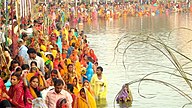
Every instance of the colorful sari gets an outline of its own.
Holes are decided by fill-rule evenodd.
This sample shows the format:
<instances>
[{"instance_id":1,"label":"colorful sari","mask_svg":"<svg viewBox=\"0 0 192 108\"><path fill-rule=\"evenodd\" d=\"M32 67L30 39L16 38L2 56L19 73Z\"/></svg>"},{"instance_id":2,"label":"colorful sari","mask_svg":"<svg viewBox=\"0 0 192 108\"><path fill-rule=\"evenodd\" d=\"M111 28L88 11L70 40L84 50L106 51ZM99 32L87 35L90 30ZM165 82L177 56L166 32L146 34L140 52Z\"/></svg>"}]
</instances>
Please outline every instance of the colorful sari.
<instances>
[{"instance_id":1,"label":"colorful sari","mask_svg":"<svg viewBox=\"0 0 192 108\"><path fill-rule=\"evenodd\" d=\"M25 107L26 108L32 108L32 100L34 99L31 94L28 87L27 87L23 90L25 90L24 93Z\"/></svg>"},{"instance_id":2,"label":"colorful sari","mask_svg":"<svg viewBox=\"0 0 192 108\"><path fill-rule=\"evenodd\" d=\"M77 108L96 108L96 103L94 98L86 88L84 88L85 90L86 99L82 98L80 95L80 93L78 98L77 101Z\"/></svg>"},{"instance_id":3,"label":"colorful sari","mask_svg":"<svg viewBox=\"0 0 192 108\"><path fill-rule=\"evenodd\" d=\"M30 86L29 89L30 92L33 98L35 99L39 97L41 98L42 96L40 90L37 88L35 88L35 89Z\"/></svg>"},{"instance_id":4,"label":"colorful sari","mask_svg":"<svg viewBox=\"0 0 192 108\"><path fill-rule=\"evenodd\" d=\"M16 85L12 86L14 85L11 86L8 92L8 96L9 94L10 99L7 99L17 108L25 108L24 99L24 95L23 82L21 79L20 82Z\"/></svg>"},{"instance_id":5,"label":"colorful sari","mask_svg":"<svg viewBox=\"0 0 192 108\"><path fill-rule=\"evenodd\" d=\"M83 88L84 87L90 92L93 97L95 96L94 92L89 81L87 80L86 79L83 83ZM88 83L88 87L84 85L86 83Z\"/></svg>"},{"instance_id":6,"label":"colorful sari","mask_svg":"<svg viewBox=\"0 0 192 108\"><path fill-rule=\"evenodd\" d=\"M76 96L78 96L79 90L80 92L81 87L79 83L79 79L76 77L73 78L73 83L74 87L73 91ZM76 85L74 85L74 79L76 79L77 80Z\"/></svg>"},{"instance_id":7,"label":"colorful sari","mask_svg":"<svg viewBox=\"0 0 192 108\"><path fill-rule=\"evenodd\" d=\"M36 73L28 73L26 78L29 83L30 81L30 79L34 76L38 76L39 82L39 86L44 86L44 83L42 77L39 75L38 75L37 71Z\"/></svg>"},{"instance_id":8,"label":"colorful sari","mask_svg":"<svg viewBox=\"0 0 192 108\"><path fill-rule=\"evenodd\" d=\"M6 87L5 86L2 78L0 76L0 103L3 99L4 101L4 98L2 98L2 94L5 92L6 94L7 90L6 92Z\"/></svg>"},{"instance_id":9,"label":"colorful sari","mask_svg":"<svg viewBox=\"0 0 192 108\"><path fill-rule=\"evenodd\" d=\"M93 64L90 62L88 62L88 65L86 70L86 74L87 78L83 77L83 83L86 79L87 80L90 82L93 75L94 74L93 69Z\"/></svg>"},{"instance_id":10,"label":"colorful sari","mask_svg":"<svg viewBox=\"0 0 192 108\"><path fill-rule=\"evenodd\" d=\"M117 103L121 103L120 102L122 103L134 100L132 98L132 96L131 91L128 86L129 85L123 85L122 89L119 93L116 99ZM126 89L125 90L125 88L126 88Z\"/></svg>"}]
</instances>

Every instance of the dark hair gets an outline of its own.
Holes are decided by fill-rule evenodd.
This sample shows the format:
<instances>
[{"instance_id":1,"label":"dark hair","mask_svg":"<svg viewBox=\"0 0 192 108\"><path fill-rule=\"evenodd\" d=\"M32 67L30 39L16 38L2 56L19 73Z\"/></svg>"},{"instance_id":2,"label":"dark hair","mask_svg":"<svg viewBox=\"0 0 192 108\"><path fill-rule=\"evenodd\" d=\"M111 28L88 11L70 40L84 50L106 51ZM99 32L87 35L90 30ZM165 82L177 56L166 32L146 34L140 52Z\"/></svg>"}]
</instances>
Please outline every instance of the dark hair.
<instances>
[{"instance_id":1,"label":"dark hair","mask_svg":"<svg viewBox=\"0 0 192 108\"><path fill-rule=\"evenodd\" d=\"M21 66L22 70L24 70L29 69L29 65L28 64L24 64Z\"/></svg>"},{"instance_id":2,"label":"dark hair","mask_svg":"<svg viewBox=\"0 0 192 108\"><path fill-rule=\"evenodd\" d=\"M57 100L56 104L56 108L62 108L62 105L67 103L67 100L65 98L61 98Z\"/></svg>"},{"instance_id":3,"label":"dark hair","mask_svg":"<svg viewBox=\"0 0 192 108\"><path fill-rule=\"evenodd\" d=\"M73 66L73 64L68 64L67 67L68 70L69 66Z\"/></svg>"},{"instance_id":4,"label":"dark hair","mask_svg":"<svg viewBox=\"0 0 192 108\"><path fill-rule=\"evenodd\" d=\"M85 94L85 89L83 87L80 91L80 92L84 92Z\"/></svg>"},{"instance_id":5,"label":"dark hair","mask_svg":"<svg viewBox=\"0 0 192 108\"><path fill-rule=\"evenodd\" d=\"M22 39L23 39L28 36L26 33L22 33Z\"/></svg>"},{"instance_id":6,"label":"dark hair","mask_svg":"<svg viewBox=\"0 0 192 108\"><path fill-rule=\"evenodd\" d=\"M52 54L47 54L46 57L50 56L51 58L51 60L52 62L54 58Z\"/></svg>"},{"instance_id":7,"label":"dark hair","mask_svg":"<svg viewBox=\"0 0 192 108\"><path fill-rule=\"evenodd\" d=\"M54 82L54 86L57 86L64 85L64 84L63 80L59 79L58 79Z\"/></svg>"},{"instance_id":8,"label":"dark hair","mask_svg":"<svg viewBox=\"0 0 192 108\"><path fill-rule=\"evenodd\" d=\"M33 80L37 78L39 80L37 76L33 76L32 78L31 76L30 82L34 81Z\"/></svg>"},{"instance_id":9,"label":"dark hair","mask_svg":"<svg viewBox=\"0 0 192 108\"><path fill-rule=\"evenodd\" d=\"M103 72L103 68L100 66L99 66L96 68L102 71L100 72Z\"/></svg>"},{"instance_id":10,"label":"dark hair","mask_svg":"<svg viewBox=\"0 0 192 108\"><path fill-rule=\"evenodd\" d=\"M83 42L86 43L88 42L87 39L84 39Z\"/></svg>"},{"instance_id":11,"label":"dark hair","mask_svg":"<svg viewBox=\"0 0 192 108\"><path fill-rule=\"evenodd\" d=\"M20 73L16 72L15 72L10 76L16 76L18 80L19 80L21 76Z\"/></svg>"},{"instance_id":12,"label":"dark hair","mask_svg":"<svg viewBox=\"0 0 192 108\"><path fill-rule=\"evenodd\" d=\"M57 79L58 78L52 78L53 83L55 83Z\"/></svg>"},{"instance_id":13,"label":"dark hair","mask_svg":"<svg viewBox=\"0 0 192 108\"><path fill-rule=\"evenodd\" d=\"M42 57L41 53L39 52L35 53L38 55L36 56Z\"/></svg>"},{"instance_id":14,"label":"dark hair","mask_svg":"<svg viewBox=\"0 0 192 108\"><path fill-rule=\"evenodd\" d=\"M75 47L75 43L73 42L71 46L74 47Z\"/></svg>"},{"instance_id":15,"label":"dark hair","mask_svg":"<svg viewBox=\"0 0 192 108\"><path fill-rule=\"evenodd\" d=\"M13 71L13 64L17 64L20 65L19 61L15 60L13 60L12 59L11 64L9 68L10 71Z\"/></svg>"},{"instance_id":16,"label":"dark hair","mask_svg":"<svg viewBox=\"0 0 192 108\"><path fill-rule=\"evenodd\" d=\"M20 66L20 62L16 60L12 60L11 63L11 65L15 64L19 64Z\"/></svg>"},{"instance_id":17,"label":"dark hair","mask_svg":"<svg viewBox=\"0 0 192 108\"><path fill-rule=\"evenodd\" d=\"M37 53L35 49L33 48L29 48L27 52L28 54L33 53L37 54L35 53Z\"/></svg>"},{"instance_id":18,"label":"dark hair","mask_svg":"<svg viewBox=\"0 0 192 108\"><path fill-rule=\"evenodd\" d=\"M16 68L15 72L22 71L22 68L20 66Z\"/></svg>"},{"instance_id":19,"label":"dark hair","mask_svg":"<svg viewBox=\"0 0 192 108\"><path fill-rule=\"evenodd\" d=\"M89 56L86 58L91 62L93 63L95 61Z\"/></svg>"},{"instance_id":20,"label":"dark hair","mask_svg":"<svg viewBox=\"0 0 192 108\"><path fill-rule=\"evenodd\" d=\"M37 62L36 61L32 61L30 64L31 67L33 63L37 66Z\"/></svg>"},{"instance_id":21,"label":"dark hair","mask_svg":"<svg viewBox=\"0 0 192 108\"><path fill-rule=\"evenodd\" d=\"M72 94L73 92L73 90L74 88L72 84L65 84L67 85L67 89L69 89Z\"/></svg>"},{"instance_id":22,"label":"dark hair","mask_svg":"<svg viewBox=\"0 0 192 108\"><path fill-rule=\"evenodd\" d=\"M51 75L53 72L54 74L58 74L58 71L54 69L54 70L51 71Z\"/></svg>"}]
</instances>

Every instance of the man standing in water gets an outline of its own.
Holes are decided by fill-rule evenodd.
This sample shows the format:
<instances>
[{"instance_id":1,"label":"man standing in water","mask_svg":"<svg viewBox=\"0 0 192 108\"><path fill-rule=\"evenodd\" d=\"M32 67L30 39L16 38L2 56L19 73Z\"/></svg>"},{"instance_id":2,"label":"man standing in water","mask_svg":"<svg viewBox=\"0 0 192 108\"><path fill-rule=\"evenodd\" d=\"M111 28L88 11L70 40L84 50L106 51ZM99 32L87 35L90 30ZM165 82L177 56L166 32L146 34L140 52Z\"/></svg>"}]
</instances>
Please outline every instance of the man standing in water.
<instances>
[{"instance_id":1,"label":"man standing in water","mask_svg":"<svg viewBox=\"0 0 192 108\"><path fill-rule=\"evenodd\" d=\"M103 73L103 68L100 66L98 66L96 70L96 74L94 74L91 80L91 84L95 94L95 98L99 100L102 99L106 99L107 89L107 82L106 78L103 74L102 71Z\"/></svg>"}]
</instances>

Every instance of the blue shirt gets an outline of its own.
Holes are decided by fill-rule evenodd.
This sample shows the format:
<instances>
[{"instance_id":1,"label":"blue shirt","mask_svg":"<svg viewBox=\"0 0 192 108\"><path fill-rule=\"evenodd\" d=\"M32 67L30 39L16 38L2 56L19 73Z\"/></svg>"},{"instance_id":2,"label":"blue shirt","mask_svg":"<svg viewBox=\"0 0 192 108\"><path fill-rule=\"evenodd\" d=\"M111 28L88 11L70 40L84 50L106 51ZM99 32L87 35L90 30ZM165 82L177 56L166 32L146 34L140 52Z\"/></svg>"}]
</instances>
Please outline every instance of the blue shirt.
<instances>
[{"instance_id":1,"label":"blue shirt","mask_svg":"<svg viewBox=\"0 0 192 108\"><path fill-rule=\"evenodd\" d=\"M24 59L24 63L27 63L28 58L29 60L28 52L27 54L28 48L24 45L22 45L19 49L18 55L22 57Z\"/></svg>"}]
</instances>

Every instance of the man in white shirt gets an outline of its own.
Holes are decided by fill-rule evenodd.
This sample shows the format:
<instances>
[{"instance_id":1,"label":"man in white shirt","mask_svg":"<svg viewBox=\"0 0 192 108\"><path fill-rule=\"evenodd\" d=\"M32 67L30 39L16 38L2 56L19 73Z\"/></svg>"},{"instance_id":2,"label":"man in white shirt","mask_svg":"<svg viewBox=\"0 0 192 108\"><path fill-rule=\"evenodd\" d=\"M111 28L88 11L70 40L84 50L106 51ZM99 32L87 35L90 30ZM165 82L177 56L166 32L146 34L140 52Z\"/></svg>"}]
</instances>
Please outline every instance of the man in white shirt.
<instances>
[{"instance_id":1,"label":"man in white shirt","mask_svg":"<svg viewBox=\"0 0 192 108\"><path fill-rule=\"evenodd\" d=\"M22 56L23 61L24 59L24 64L26 64L29 58L28 53L27 54L28 49L24 44L24 43L23 39L21 39L19 38L17 42L18 42L19 51L18 54L21 58Z\"/></svg>"},{"instance_id":2,"label":"man in white shirt","mask_svg":"<svg viewBox=\"0 0 192 108\"><path fill-rule=\"evenodd\" d=\"M64 84L63 80L59 79L57 79L54 83L54 89L49 91L47 94L46 99L47 100L45 100L48 107L49 108L56 108L56 104L59 99L64 98L67 100L67 105L68 107L66 108L72 108L72 104L73 100L71 94L68 92L64 90Z\"/></svg>"},{"instance_id":3,"label":"man in white shirt","mask_svg":"<svg viewBox=\"0 0 192 108\"><path fill-rule=\"evenodd\" d=\"M32 61L36 61L37 62L37 66L44 75L45 75L44 68L44 60L40 57L38 56L36 50L33 48L29 48L27 52L29 56L28 62L27 60L29 67Z\"/></svg>"}]
</instances>

